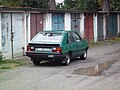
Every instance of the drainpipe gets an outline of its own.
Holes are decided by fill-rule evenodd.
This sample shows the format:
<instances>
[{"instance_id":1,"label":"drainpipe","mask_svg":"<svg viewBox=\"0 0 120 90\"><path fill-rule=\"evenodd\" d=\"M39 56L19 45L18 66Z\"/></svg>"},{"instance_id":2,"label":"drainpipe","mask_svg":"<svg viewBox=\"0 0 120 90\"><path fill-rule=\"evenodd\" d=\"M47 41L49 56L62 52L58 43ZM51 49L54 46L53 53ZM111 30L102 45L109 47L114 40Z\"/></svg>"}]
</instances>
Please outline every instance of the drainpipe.
<instances>
[{"instance_id":1,"label":"drainpipe","mask_svg":"<svg viewBox=\"0 0 120 90\"><path fill-rule=\"evenodd\" d=\"M14 31L12 29L13 29L12 26L12 12L11 14L11 43L12 55L12 59L14 57L13 52L13 43L14 35Z\"/></svg>"}]
</instances>

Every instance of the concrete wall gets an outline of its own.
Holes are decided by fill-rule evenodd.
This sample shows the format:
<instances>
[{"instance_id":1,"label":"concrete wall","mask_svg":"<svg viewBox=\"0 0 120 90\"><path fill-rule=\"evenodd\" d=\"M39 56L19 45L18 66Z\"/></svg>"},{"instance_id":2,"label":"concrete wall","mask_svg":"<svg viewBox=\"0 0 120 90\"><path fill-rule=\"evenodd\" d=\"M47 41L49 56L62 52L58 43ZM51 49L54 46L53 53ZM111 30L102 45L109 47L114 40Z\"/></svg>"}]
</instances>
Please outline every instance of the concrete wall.
<instances>
[{"instance_id":1,"label":"concrete wall","mask_svg":"<svg viewBox=\"0 0 120 90\"><path fill-rule=\"evenodd\" d=\"M70 13L65 13L64 22L65 20L65 30L67 31L71 30L71 18Z\"/></svg>"},{"instance_id":2,"label":"concrete wall","mask_svg":"<svg viewBox=\"0 0 120 90\"><path fill-rule=\"evenodd\" d=\"M94 42L97 42L97 34L98 36L97 31L97 14L94 14Z\"/></svg>"},{"instance_id":3,"label":"concrete wall","mask_svg":"<svg viewBox=\"0 0 120 90\"><path fill-rule=\"evenodd\" d=\"M82 38L84 38L84 13L81 13L80 16L80 33Z\"/></svg>"},{"instance_id":4,"label":"concrete wall","mask_svg":"<svg viewBox=\"0 0 120 90\"><path fill-rule=\"evenodd\" d=\"M52 30L52 13L48 13L44 16L44 20L43 29L46 30Z\"/></svg>"}]
</instances>

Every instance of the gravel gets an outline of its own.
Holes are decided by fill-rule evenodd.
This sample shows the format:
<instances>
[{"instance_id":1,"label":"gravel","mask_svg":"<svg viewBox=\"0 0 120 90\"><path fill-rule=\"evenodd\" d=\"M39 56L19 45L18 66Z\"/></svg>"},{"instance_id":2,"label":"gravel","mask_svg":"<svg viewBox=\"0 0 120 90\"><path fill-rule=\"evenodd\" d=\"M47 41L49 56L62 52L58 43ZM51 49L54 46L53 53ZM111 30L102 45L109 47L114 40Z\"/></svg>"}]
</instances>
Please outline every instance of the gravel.
<instances>
[{"instance_id":1,"label":"gravel","mask_svg":"<svg viewBox=\"0 0 120 90\"><path fill-rule=\"evenodd\" d=\"M29 58L25 57L23 58L27 64L23 66L8 70L0 70L0 90L119 90L120 86L120 43L111 43L113 44L108 44L102 45L98 47L92 48L89 49L88 54L88 58L85 60L75 60L71 62L69 66L62 66L58 64L54 63L43 62L40 66L35 66L30 62ZM102 63L113 60L118 61L111 65L112 66L108 69L103 71L101 75L96 76L78 75L73 73L75 69L76 70L81 68L85 68L92 67L99 63Z\"/></svg>"}]
</instances>

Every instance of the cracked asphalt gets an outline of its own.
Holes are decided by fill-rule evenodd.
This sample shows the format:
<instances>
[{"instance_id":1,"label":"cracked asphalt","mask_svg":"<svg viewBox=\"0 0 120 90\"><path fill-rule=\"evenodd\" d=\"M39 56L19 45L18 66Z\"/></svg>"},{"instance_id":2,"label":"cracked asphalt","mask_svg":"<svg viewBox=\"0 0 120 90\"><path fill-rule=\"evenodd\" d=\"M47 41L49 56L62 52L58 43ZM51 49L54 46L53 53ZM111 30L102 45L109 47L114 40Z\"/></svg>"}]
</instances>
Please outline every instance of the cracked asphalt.
<instances>
[{"instance_id":1,"label":"cracked asphalt","mask_svg":"<svg viewBox=\"0 0 120 90\"><path fill-rule=\"evenodd\" d=\"M31 61L27 57L23 57L23 58L27 64L23 66L15 68L8 70L0 70L0 90L119 90L120 88L120 42L116 43L107 43L103 45L92 48L89 49L88 54L88 58L85 60L77 60L77 59L71 62L69 66L62 66L58 64L54 63L44 62L39 66L34 66ZM85 68L94 66L99 63L103 63L111 60L118 60L108 69L103 71L100 75L96 76L78 75L73 73L74 71L80 68Z\"/></svg>"}]
</instances>

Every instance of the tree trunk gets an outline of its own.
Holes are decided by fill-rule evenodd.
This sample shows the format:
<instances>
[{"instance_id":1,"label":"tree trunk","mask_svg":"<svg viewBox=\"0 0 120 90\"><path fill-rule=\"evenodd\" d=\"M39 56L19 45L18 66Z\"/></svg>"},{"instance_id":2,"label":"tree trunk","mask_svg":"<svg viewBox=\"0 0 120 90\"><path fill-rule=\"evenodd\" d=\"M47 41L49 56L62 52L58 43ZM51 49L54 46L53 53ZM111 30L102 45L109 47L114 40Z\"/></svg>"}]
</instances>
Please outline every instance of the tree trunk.
<instances>
[{"instance_id":1,"label":"tree trunk","mask_svg":"<svg viewBox=\"0 0 120 90\"><path fill-rule=\"evenodd\" d=\"M102 6L102 11L109 11L109 0L104 0Z\"/></svg>"},{"instance_id":2,"label":"tree trunk","mask_svg":"<svg viewBox=\"0 0 120 90\"><path fill-rule=\"evenodd\" d=\"M106 39L109 38L109 26L108 28L109 20L109 0L103 0L102 9L102 11L106 11L106 14L104 15L105 17L105 25L106 35Z\"/></svg>"},{"instance_id":3,"label":"tree trunk","mask_svg":"<svg viewBox=\"0 0 120 90\"><path fill-rule=\"evenodd\" d=\"M55 0L49 0L49 9L51 10L55 10L56 9L56 5Z\"/></svg>"}]
</instances>

